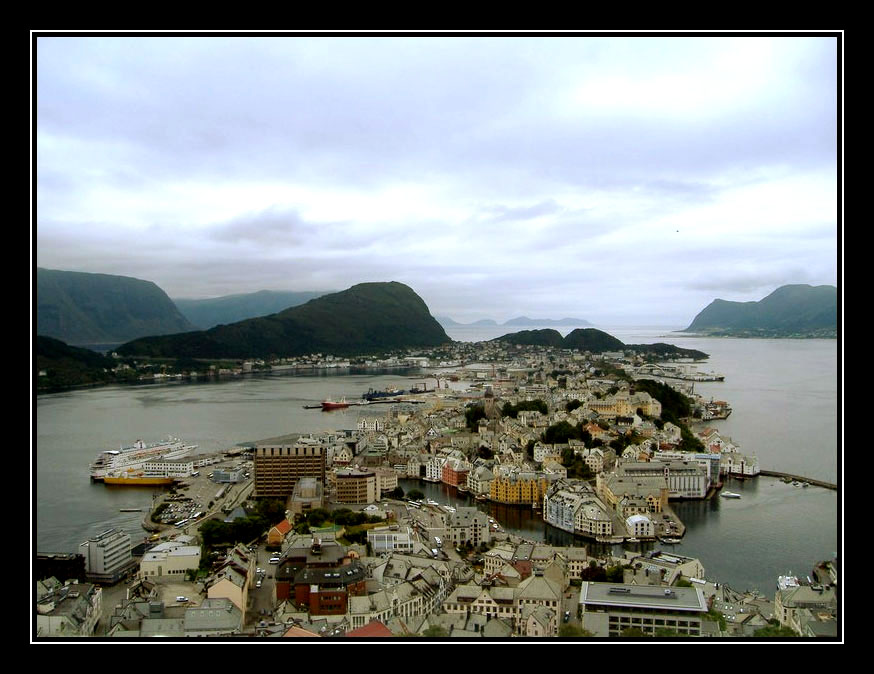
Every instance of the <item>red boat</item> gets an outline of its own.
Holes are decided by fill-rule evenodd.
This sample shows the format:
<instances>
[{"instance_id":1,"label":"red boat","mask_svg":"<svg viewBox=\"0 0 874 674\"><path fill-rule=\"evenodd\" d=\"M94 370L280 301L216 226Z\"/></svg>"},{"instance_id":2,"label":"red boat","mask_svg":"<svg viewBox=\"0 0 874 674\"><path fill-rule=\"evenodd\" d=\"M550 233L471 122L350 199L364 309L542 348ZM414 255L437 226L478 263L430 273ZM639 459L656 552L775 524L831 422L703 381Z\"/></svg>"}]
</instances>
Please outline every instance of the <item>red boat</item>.
<instances>
[{"instance_id":1,"label":"red boat","mask_svg":"<svg viewBox=\"0 0 874 674\"><path fill-rule=\"evenodd\" d=\"M322 411L329 410L348 408L351 404L346 402L344 397L344 399L338 402L334 402L329 399L322 402Z\"/></svg>"}]
</instances>

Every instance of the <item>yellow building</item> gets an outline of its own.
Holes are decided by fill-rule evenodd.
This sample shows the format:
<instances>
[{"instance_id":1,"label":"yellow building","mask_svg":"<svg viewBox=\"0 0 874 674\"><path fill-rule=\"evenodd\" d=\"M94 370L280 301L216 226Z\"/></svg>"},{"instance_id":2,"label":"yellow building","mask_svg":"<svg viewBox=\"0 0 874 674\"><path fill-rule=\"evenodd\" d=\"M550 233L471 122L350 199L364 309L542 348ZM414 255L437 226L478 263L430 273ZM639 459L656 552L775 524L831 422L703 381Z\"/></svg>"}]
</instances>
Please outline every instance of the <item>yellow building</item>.
<instances>
[{"instance_id":1,"label":"yellow building","mask_svg":"<svg viewBox=\"0 0 874 674\"><path fill-rule=\"evenodd\" d=\"M543 496L550 485L550 481L544 474L528 473L519 473L501 477L496 476L490 486L490 500L504 503L525 504L542 503Z\"/></svg>"}]
</instances>

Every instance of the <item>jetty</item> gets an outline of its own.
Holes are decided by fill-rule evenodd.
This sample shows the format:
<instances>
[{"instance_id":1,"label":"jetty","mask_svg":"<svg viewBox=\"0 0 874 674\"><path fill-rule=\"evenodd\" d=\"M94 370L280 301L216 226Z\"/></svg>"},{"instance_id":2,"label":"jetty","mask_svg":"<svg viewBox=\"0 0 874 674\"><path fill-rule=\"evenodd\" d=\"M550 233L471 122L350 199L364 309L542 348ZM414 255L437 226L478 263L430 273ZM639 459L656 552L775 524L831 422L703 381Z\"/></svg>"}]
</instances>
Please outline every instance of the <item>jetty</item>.
<instances>
[{"instance_id":1,"label":"jetty","mask_svg":"<svg viewBox=\"0 0 874 674\"><path fill-rule=\"evenodd\" d=\"M759 475L776 477L781 478L788 478L795 481L801 482L805 482L813 486L817 486L833 490L837 490L837 485L833 483L806 477L781 472L766 470L760 470Z\"/></svg>"}]
</instances>

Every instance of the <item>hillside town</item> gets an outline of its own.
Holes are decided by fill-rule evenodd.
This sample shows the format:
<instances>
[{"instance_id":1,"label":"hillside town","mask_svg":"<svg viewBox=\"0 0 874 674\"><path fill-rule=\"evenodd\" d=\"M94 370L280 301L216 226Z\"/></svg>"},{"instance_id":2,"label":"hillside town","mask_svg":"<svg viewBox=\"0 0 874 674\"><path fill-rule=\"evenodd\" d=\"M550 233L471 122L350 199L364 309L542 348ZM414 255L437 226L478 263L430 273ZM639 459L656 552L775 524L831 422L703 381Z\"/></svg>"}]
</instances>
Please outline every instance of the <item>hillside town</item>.
<instances>
[{"instance_id":1,"label":"hillside town","mask_svg":"<svg viewBox=\"0 0 874 674\"><path fill-rule=\"evenodd\" d=\"M730 403L696 396L694 382L719 379L691 362L656 363L640 353L595 353L497 342L465 343L365 360L366 367L419 367L408 391L371 391L357 400L332 401L345 409L359 406L356 426L320 434L292 433L213 454L146 463L147 475L174 479L142 522L147 531L142 542L115 528L81 544L79 555L39 555L36 611L37 637L161 637L344 638L348 637L537 638L687 637L692 638L836 637L838 560L811 560L811 578L775 578L776 593L739 592L709 577L700 560L677 553L686 528L671 506L679 500L731 497L723 488L728 476L755 480L759 462L710 423L731 414ZM551 545L518 537L480 506L498 504L535 513L548 526L573 535L573 545ZM239 371L309 367L319 363L348 368L350 360L318 354L272 363L245 361ZM465 507L426 498L419 487L442 484L469 502ZM634 549L636 543L662 544L666 548Z\"/></svg>"}]
</instances>

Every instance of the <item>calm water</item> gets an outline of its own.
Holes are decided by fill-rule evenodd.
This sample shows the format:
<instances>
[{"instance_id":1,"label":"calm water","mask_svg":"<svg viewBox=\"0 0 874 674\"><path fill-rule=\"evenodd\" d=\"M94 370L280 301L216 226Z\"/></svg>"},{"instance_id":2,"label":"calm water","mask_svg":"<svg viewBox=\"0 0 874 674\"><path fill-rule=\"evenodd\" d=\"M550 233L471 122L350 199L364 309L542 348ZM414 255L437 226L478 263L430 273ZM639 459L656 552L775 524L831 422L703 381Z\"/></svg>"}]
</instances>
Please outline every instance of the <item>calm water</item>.
<instances>
[{"instance_id":1,"label":"calm water","mask_svg":"<svg viewBox=\"0 0 874 674\"><path fill-rule=\"evenodd\" d=\"M152 490L108 487L88 481L88 467L99 452L137 439L156 440L171 434L199 446L199 452L220 451L242 443L287 434L354 428L359 414L379 411L382 406L329 412L302 409L327 397L355 399L369 388L407 387L423 378L412 373L345 374L325 373L319 375L254 377L224 381L102 388L41 396L35 401L36 431L33 467L35 499L34 543L39 552L75 552L83 540L108 528L119 527L141 540L140 513L119 513L120 508L149 507ZM627 343L671 342L710 353L712 358L700 368L726 374L725 383L696 384L696 392L729 401L735 411L728 420L714 423L746 451L758 455L761 466L832 481L839 481L837 403L837 343L833 340L740 340L692 338L669 335L669 328L602 328ZM743 494L742 500L679 503L674 506L689 528L676 552L700 557L709 575L738 589L757 588L770 595L777 575L790 571L808 573L812 563L840 552L838 533L840 500L836 492L812 487L803 489L785 485L774 479L762 478L741 483L733 482L730 488ZM490 511L506 529L529 538L562 545L574 542L574 537L546 526L527 509L490 505ZM505 328L475 329L446 330L454 338L473 342L506 334ZM432 498L442 502L457 498L447 486L422 485L434 490Z\"/></svg>"}]
</instances>

